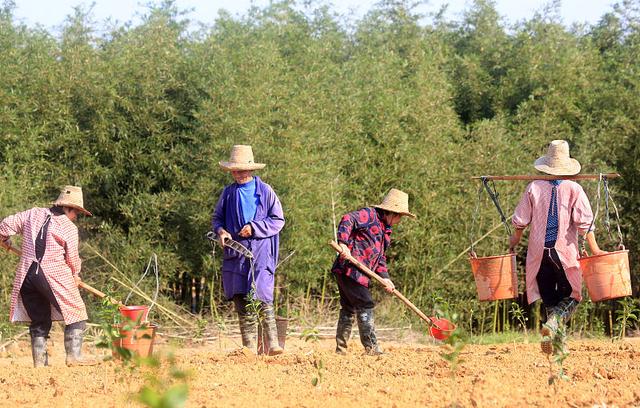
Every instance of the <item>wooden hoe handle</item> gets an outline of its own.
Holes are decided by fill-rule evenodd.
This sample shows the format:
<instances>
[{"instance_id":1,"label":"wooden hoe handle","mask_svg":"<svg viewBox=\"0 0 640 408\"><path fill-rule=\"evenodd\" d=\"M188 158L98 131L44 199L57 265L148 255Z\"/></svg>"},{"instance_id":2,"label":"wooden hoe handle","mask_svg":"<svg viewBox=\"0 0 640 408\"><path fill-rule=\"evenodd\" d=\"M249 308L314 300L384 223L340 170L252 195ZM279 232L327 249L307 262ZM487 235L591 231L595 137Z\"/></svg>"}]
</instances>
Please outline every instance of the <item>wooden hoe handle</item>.
<instances>
[{"instance_id":1,"label":"wooden hoe handle","mask_svg":"<svg viewBox=\"0 0 640 408\"><path fill-rule=\"evenodd\" d=\"M0 246L5 249L9 252L11 252L18 256L22 256L22 254L21 250L18 249L5 242L0 241Z\"/></svg>"},{"instance_id":2,"label":"wooden hoe handle","mask_svg":"<svg viewBox=\"0 0 640 408\"><path fill-rule=\"evenodd\" d=\"M342 249L335 241L331 240L329 243L335 250L364 273L369 277L375 280L383 286L388 287L381 277L359 261L349 254L344 254ZM434 325L434 322L396 289L390 292L401 300L414 312L423 320L430 325Z\"/></svg>"},{"instance_id":3,"label":"wooden hoe handle","mask_svg":"<svg viewBox=\"0 0 640 408\"><path fill-rule=\"evenodd\" d=\"M112 303L117 305L124 306L121 302L114 299L97 289L93 287L82 281L80 281L78 285L78 287L80 287L100 298L106 298Z\"/></svg>"}]
</instances>

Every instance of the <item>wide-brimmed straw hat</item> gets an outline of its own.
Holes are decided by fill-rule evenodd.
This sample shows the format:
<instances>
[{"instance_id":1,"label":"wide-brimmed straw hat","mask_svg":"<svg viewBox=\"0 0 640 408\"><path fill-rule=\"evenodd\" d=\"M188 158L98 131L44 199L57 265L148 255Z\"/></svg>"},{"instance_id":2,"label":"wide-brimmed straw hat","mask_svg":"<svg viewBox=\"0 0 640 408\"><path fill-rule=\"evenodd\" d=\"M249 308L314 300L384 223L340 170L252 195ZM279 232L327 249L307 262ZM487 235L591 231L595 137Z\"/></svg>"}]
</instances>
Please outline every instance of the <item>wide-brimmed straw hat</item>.
<instances>
[{"instance_id":1,"label":"wide-brimmed straw hat","mask_svg":"<svg viewBox=\"0 0 640 408\"><path fill-rule=\"evenodd\" d=\"M233 145L229 161L220 161L219 164L222 168L228 171L257 170L264 168L267 164L255 163L251 145Z\"/></svg>"},{"instance_id":2,"label":"wide-brimmed straw hat","mask_svg":"<svg viewBox=\"0 0 640 408\"><path fill-rule=\"evenodd\" d=\"M92 213L85 209L83 203L83 195L81 187L73 186L66 186L62 188L60 193L57 199L51 204L57 206L68 207L76 209L89 216L92 216Z\"/></svg>"},{"instance_id":3,"label":"wide-brimmed straw hat","mask_svg":"<svg viewBox=\"0 0 640 408\"><path fill-rule=\"evenodd\" d=\"M570 158L569 151L569 145L567 141L563 140L554 140L549 144L547 154L537 159L534 163L534 167L538 170L547 174L563 176L567 175L575 175L579 173L581 169L581 165L577 160Z\"/></svg>"},{"instance_id":4,"label":"wide-brimmed straw hat","mask_svg":"<svg viewBox=\"0 0 640 408\"><path fill-rule=\"evenodd\" d=\"M417 217L409 211L408 202L408 194L404 192L394 188L392 188L383 199L382 203L373 206L373 207L408 216L415 218Z\"/></svg>"}]
</instances>

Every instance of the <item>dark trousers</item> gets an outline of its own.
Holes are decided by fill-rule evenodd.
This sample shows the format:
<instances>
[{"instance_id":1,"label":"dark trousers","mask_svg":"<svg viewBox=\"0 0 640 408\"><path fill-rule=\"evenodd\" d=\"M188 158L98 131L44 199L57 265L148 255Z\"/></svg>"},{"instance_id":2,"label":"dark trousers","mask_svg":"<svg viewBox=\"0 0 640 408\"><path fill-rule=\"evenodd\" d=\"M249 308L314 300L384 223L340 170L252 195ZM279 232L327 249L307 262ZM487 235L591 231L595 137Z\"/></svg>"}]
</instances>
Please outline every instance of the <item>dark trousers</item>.
<instances>
[{"instance_id":1,"label":"dark trousers","mask_svg":"<svg viewBox=\"0 0 640 408\"><path fill-rule=\"evenodd\" d=\"M335 274L338 286L340 298L340 304L343 309L352 314L365 309L373 309L375 305L370 292L369 288L361 285L353 279L343 274Z\"/></svg>"},{"instance_id":2,"label":"dark trousers","mask_svg":"<svg viewBox=\"0 0 640 408\"><path fill-rule=\"evenodd\" d=\"M51 305L58 311L61 312L60 308L54 295L44 274L37 263L33 262L28 271L21 287L20 292L24 306L31 321L30 332L32 337L47 337L50 331L52 323L51 316Z\"/></svg>"},{"instance_id":3,"label":"dark trousers","mask_svg":"<svg viewBox=\"0 0 640 408\"><path fill-rule=\"evenodd\" d=\"M567 278L561 263L557 252L555 248L549 248L545 247L543 251L543 255L540 267L536 279L542 300L546 308L551 308L556 306L564 299L570 297L572 292L572 288Z\"/></svg>"}]
</instances>

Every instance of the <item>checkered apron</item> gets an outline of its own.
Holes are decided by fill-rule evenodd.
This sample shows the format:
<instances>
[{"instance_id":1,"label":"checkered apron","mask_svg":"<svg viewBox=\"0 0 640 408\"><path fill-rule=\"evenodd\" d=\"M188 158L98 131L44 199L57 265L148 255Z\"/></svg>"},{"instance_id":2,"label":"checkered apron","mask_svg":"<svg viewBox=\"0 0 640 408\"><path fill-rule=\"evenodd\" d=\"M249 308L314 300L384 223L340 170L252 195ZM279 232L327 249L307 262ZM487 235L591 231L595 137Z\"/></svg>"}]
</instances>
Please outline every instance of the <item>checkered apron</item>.
<instances>
[{"instance_id":1,"label":"checkered apron","mask_svg":"<svg viewBox=\"0 0 640 408\"><path fill-rule=\"evenodd\" d=\"M11 298L10 317L11 322L31 322L23 304L20 294L20 289L31 264L38 261L36 257L35 244L36 237L47 217L52 216L46 235L46 248L43 259L39 263L42 270L60 307L62 314L51 305L51 316L53 321L63 321L66 325L88 319L86 309L78 288L75 283L74 276L80 275L81 265L78 250L78 230L74 223L65 215L53 215L49 209L43 208L34 208L8 217L0 221L0 236L10 236L18 234L23 235L22 254L15 276Z\"/></svg>"}]
</instances>

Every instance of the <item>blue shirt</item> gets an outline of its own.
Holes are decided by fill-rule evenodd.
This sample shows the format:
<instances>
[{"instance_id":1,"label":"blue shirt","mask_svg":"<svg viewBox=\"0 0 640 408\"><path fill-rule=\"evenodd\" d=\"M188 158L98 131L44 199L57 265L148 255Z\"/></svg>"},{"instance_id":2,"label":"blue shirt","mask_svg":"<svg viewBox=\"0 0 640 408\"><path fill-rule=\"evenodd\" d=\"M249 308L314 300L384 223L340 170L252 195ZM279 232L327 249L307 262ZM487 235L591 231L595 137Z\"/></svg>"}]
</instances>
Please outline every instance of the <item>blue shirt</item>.
<instances>
[{"instance_id":1,"label":"blue shirt","mask_svg":"<svg viewBox=\"0 0 640 408\"><path fill-rule=\"evenodd\" d=\"M558 230L558 216L557 193L557 187L563 180L551 180L549 181L552 185L552 192L548 214L546 231L545 238L545 245L546 247L548 242L550 245L554 244L557 238Z\"/></svg>"},{"instance_id":2,"label":"blue shirt","mask_svg":"<svg viewBox=\"0 0 640 408\"><path fill-rule=\"evenodd\" d=\"M256 182L254 177L252 180L244 184L238 184L237 192L244 224L251 222L254 218L260 201L259 197L256 193Z\"/></svg>"}]
</instances>

